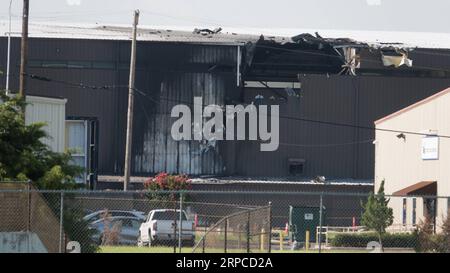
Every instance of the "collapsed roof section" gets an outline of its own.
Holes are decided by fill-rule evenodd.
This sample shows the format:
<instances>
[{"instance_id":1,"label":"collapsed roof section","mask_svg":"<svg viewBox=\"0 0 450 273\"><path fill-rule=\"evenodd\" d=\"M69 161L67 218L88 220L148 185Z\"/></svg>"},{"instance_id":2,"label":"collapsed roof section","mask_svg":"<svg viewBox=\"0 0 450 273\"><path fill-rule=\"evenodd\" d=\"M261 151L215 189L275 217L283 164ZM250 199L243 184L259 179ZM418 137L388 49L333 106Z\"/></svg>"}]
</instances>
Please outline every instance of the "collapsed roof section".
<instances>
[{"instance_id":1,"label":"collapsed roof section","mask_svg":"<svg viewBox=\"0 0 450 273\"><path fill-rule=\"evenodd\" d=\"M292 37L292 41L283 43L277 42L271 39L267 39L263 36L256 42L248 42L246 48L244 75L256 81L259 77L264 78L269 74L277 78L296 78L298 73L328 73L333 74L344 73L348 73L352 74L352 67L345 66L349 63L353 63L354 68L358 67L358 62L357 53L362 48L368 48L368 45L349 39L324 39L317 32L315 37L309 34L303 34ZM353 55L347 49L352 49Z\"/></svg>"},{"instance_id":2,"label":"collapsed roof section","mask_svg":"<svg viewBox=\"0 0 450 273\"><path fill-rule=\"evenodd\" d=\"M360 75L367 75L417 77L450 77L450 72L439 69L417 67L413 66L413 61L409 54L416 48L404 48L402 44L371 45L348 38L323 38L316 32L314 36L310 34L301 34L293 37L287 42L281 42L261 36L257 42L247 42L245 49L243 73L243 79L247 81L271 80L282 81L296 81L299 74L317 74Z\"/></svg>"}]
</instances>

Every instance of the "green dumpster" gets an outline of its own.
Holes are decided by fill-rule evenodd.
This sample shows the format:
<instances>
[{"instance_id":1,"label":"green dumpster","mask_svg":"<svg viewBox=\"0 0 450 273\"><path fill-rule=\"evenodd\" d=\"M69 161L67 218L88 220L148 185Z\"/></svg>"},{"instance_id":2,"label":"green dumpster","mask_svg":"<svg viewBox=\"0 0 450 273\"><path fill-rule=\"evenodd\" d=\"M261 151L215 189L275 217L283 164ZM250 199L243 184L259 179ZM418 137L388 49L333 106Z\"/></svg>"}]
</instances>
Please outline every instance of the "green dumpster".
<instances>
[{"instance_id":1,"label":"green dumpster","mask_svg":"<svg viewBox=\"0 0 450 273\"><path fill-rule=\"evenodd\" d=\"M320 227L320 207L298 207L290 206L289 221L289 235L292 241L295 241L301 243L305 243L306 239L306 231L309 231L310 237L310 242L316 242L316 235L317 227ZM325 222L325 208L323 208L322 213L322 227Z\"/></svg>"}]
</instances>

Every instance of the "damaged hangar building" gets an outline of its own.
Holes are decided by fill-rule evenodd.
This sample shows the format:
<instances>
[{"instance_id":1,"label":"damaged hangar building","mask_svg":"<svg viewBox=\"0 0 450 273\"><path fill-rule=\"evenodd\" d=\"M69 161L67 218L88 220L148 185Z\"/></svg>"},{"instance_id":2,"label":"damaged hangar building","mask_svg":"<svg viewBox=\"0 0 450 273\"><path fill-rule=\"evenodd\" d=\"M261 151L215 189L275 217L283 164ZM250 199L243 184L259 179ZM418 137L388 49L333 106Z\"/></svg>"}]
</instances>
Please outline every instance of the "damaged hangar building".
<instances>
[{"instance_id":1,"label":"damaged hangar building","mask_svg":"<svg viewBox=\"0 0 450 273\"><path fill-rule=\"evenodd\" d=\"M279 36L240 34L220 29L171 30L143 28L138 32L136 83L132 156L132 175L135 182L159 172L182 173L204 180L237 181L252 181L345 182L368 186L365 190L371 189L374 173L374 131L369 129L374 121L450 86L450 40L447 35L427 34L419 37L409 33L333 32ZM92 181L109 182L120 181L124 167L126 120L130 55L130 28L113 26L100 26L31 24L27 82L28 95L67 99L65 113L68 124L78 120L83 128L66 129L66 145L77 143L86 148L83 152L83 160L76 161L87 169L86 179ZM261 152L259 141L174 141L171 136L171 126L175 119L170 117L172 106L192 103L195 96L201 96L205 105L213 104L220 105L255 104L280 105L280 145L276 152ZM14 25L11 47L10 90L17 90L20 58L20 28ZM7 23L0 23L0 71L6 71L7 41ZM4 90L6 73L2 73L0 87Z\"/></svg>"}]
</instances>

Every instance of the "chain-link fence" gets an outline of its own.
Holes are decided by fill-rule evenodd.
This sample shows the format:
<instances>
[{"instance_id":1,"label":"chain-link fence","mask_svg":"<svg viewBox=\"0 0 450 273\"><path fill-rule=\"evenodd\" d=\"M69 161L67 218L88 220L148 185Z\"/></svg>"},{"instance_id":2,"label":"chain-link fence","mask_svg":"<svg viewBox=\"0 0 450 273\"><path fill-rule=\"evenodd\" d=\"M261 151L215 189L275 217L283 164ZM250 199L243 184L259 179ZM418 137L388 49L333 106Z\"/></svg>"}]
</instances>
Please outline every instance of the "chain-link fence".
<instances>
[{"instance_id":1,"label":"chain-link fence","mask_svg":"<svg viewBox=\"0 0 450 273\"><path fill-rule=\"evenodd\" d=\"M60 198L61 194L54 194L47 196L37 190L30 183L0 183L0 252L10 250L7 252L62 252L63 240L62 238L63 230L61 226L60 208L62 203Z\"/></svg>"},{"instance_id":2,"label":"chain-link fence","mask_svg":"<svg viewBox=\"0 0 450 273\"><path fill-rule=\"evenodd\" d=\"M207 229L199 241L195 246L193 250L194 253L219 252L225 253L230 252L270 252L271 248L271 205L258 208L248 209L226 216L215 223L214 225Z\"/></svg>"},{"instance_id":3,"label":"chain-link fence","mask_svg":"<svg viewBox=\"0 0 450 273\"><path fill-rule=\"evenodd\" d=\"M366 212L367 194L356 193L302 192L248 192L201 191L167 192L65 191L39 191L28 184L18 183L0 183L0 252L197 252L245 252L368 252L380 250L387 252L448 252L450 248L450 225L448 219L449 197L415 196L385 196L389 202L388 225L378 233L373 225L383 216L376 214L371 220Z\"/></svg>"}]
</instances>

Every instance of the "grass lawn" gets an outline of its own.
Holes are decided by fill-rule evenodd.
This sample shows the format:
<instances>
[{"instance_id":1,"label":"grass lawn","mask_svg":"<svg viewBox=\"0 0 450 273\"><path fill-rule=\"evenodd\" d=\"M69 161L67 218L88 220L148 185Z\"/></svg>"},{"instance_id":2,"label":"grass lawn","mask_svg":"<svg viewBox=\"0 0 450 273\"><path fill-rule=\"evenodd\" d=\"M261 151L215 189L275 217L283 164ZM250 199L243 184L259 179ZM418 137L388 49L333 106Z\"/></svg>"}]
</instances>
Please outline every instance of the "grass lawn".
<instances>
[{"instance_id":1,"label":"grass lawn","mask_svg":"<svg viewBox=\"0 0 450 273\"><path fill-rule=\"evenodd\" d=\"M162 246L156 247L146 247L124 246L104 246L100 248L99 253L173 253L173 247L166 247ZM322 253L368 253L368 250L362 249L338 249L334 250L322 250ZM300 250L295 251L289 250L274 250L273 253L318 253L318 250L308 250L310 251ZM187 248L182 248L182 253L191 253L193 248ZM207 250L207 253L223 253L223 250L213 250L209 249L211 250ZM231 249L228 253L234 253ZM177 251L178 254L178 248Z\"/></svg>"},{"instance_id":2,"label":"grass lawn","mask_svg":"<svg viewBox=\"0 0 450 273\"><path fill-rule=\"evenodd\" d=\"M148 247L126 246L102 246L98 252L99 253L173 253L173 247L166 247L162 246L158 247ZM190 253L192 252L192 248L182 248L182 252L185 253ZM177 249L177 254L178 252L178 247Z\"/></svg>"}]
</instances>

